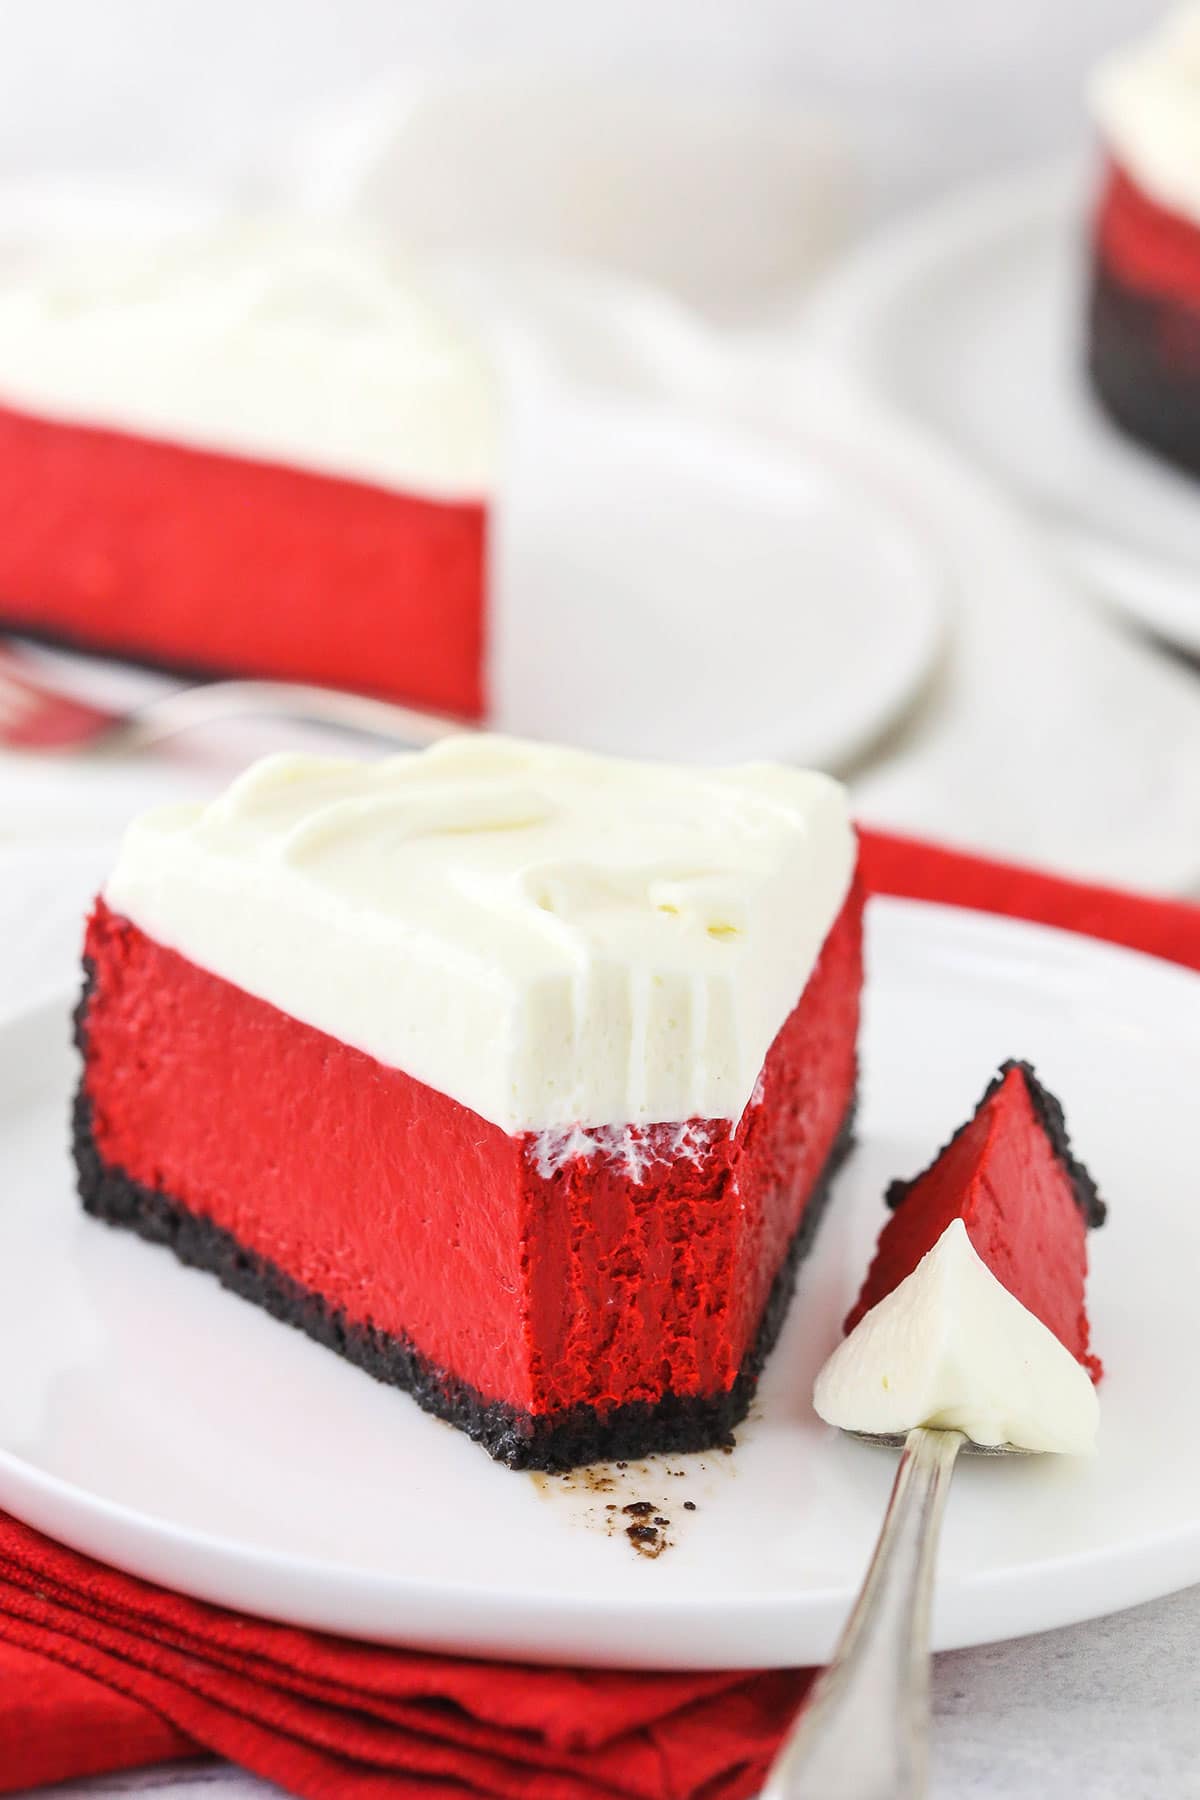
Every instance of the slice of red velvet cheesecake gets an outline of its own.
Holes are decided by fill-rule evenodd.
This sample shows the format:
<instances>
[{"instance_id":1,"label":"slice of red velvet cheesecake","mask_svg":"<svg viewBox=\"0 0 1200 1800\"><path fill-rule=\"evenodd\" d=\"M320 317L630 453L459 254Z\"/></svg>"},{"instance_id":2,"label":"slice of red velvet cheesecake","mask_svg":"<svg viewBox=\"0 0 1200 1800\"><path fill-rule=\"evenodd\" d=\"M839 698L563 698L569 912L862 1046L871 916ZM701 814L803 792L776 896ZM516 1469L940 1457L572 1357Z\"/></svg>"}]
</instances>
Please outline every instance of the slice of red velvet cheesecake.
<instances>
[{"instance_id":1,"label":"slice of red velvet cheesecake","mask_svg":"<svg viewBox=\"0 0 1200 1800\"><path fill-rule=\"evenodd\" d=\"M159 1242L466 1430L512 1467L541 1467L720 1443L744 1414L851 1131L863 951L855 841L842 789L825 777L762 764L721 772L626 762L481 736L369 765L331 758L268 758L209 806L162 809L133 826L89 924L78 1039L85 1059L75 1122L80 1191L88 1211Z\"/></svg>"},{"instance_id":2,"label":"slice of red velvet cheesecake","mask_svg":"<svg viewBox=\"0 0 1200 1800\"><path fill-rule=\"evenodd\" d=\"M820 1416L844 1429L898 1434L919 1425L959 1429L981 1444L1013 1443L1027 1449L1085 1452L1094 1445L1098 1414L1094 1388L1102 1369L1092 1351L1085 1297L1087 1230L1102 1223L1106 1212L1090 1174L1072 1154L1061 1107L1025 1062L1008 1062L987 1090L973 1115L918 1178L892 1184L887 1197L894 1214L884 1227L862 1291L845 1324L846 1336L819 1376L813 1399Z\"/></svg>"},{"instance_id":3,"label":"slice of red velvet cheesecake","mask_svg":"<svg viewBox=\"0 0 1200 1800\"><path fill-rule=\"evenodd\" d=\"M886 1198L894 1213L881 1233L874 1260L845 1328L850 1332L866 1312L907 1277L955 1219L961 1220L974 1248L999 1281L1098 1379L1102 1367L1091 1351L1085 1299L1087 1230L1103 1223L1106 1208L1087 1169L1072 1156L1061 1103L1040 1083L1029 1063L1011 1061L1003 1065L973 1114L921 1176L892 1184Z\"/></svg>"},{"instance_id":4,"label":"slice of red velvet cheesecake","mask_svg":"<svg viewBox=\"0 0 1200 1800\"><path fill-rule=\"evenodd\" d=\"M480 351L415 288L405 269L367 238L266 221L185 237L169 245L13 265L0 284L0 621L6 629L187 673L256 675L368 690L472 718L485 709L486 541L496 430L492 384Z\"/></svg>"}]
</instances>

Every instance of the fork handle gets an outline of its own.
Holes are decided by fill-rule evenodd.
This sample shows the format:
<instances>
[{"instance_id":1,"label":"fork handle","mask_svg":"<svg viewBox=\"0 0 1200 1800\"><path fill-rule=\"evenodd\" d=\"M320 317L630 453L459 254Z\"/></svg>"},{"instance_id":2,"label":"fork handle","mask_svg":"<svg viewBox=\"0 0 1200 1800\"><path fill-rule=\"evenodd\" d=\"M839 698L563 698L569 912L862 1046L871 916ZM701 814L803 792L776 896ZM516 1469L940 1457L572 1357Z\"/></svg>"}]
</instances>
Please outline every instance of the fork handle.
<instances>
[{"instance_id":1,"label":"fork handle","mask_svg":"<svg viewBox=\"0 0 1200 1800\"><path fill-rule=\"evenodd\" d=\"M863 1586L830 1665L818 1679L769 1774L761 1800L915 1800L926 1792L929 1724L930 1619L937 1545L942 1515L955 1460L965 1439L961 1433L917 1428L908 1433L881 1533Z\"/></svg>"}]
</instances>

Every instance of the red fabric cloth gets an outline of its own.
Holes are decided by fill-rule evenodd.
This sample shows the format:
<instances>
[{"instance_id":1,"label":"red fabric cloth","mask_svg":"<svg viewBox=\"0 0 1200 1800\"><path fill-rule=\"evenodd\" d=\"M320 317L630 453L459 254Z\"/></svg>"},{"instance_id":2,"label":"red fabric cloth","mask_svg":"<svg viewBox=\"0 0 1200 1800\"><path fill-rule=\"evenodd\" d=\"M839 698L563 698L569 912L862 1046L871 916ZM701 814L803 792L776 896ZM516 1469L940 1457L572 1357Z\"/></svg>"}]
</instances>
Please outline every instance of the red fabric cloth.
<instances>
[{"instance_id":1,"label":"red fabric cloth","mask_svg":"<svg viewBox=\"0 0 1200 1800\"><path fill-rule=\"evenodd\" d=\"M868 892L913 898L1026 919L1136 949L1200 970L1200 906L1187 901L1167 900L1084 883L865 828L861 835L863 876Z\"/></svg>"},{"instance_id":2,"label":"red fabric cloth","mask_svg":"<svg viewBox=\"0 0 1200 1800\"><path fill-rule=\"evenodd\" d=\"M483 1663L373 1646L253 1619L197 1602L103 1567L0 1514L0 1791L82 1772L211 1750L312 1800L421 1800L421 1796L492 1795L501 1800L591 1800L608 1795L645 1800L710 1793L714 1800L738 1800L751 1792L801 1693L803 1674L636 1675ZM26 1693L38 1693L39 1730L10 1689L9 1666L25 1670ZM43 1657L40 1686L28 1672Z\"/></svg>"},{"instance_id":3,"label":"red fabric cloth","mask_svg":"<svg viewBox=\"0 0 1200 1800\"><path fill-rule=\"evenodd\" d=\"M267 1623L201 1604L100 1566L0 1514L0 1791L207 1751L216 1752L311 1800L451 1800L471 1794L506 1800L739 1800L753 1793L808 1680L803 1672L691 1675L594 1672L480 1663L371 1646ZM1139 948L1200 970L1200 908L1090 887L869 831L863 834L864 868L869 889L1020 916Z\"/></svg>"},{"instance_id":4,"label":"red fabric cloth","mask_svg":"<svg viewBox=\"0 0 1200 1800\"><path fill-rule=\"evenodd\" d=\"M100 1681L5 1639L0 1642L0 1791L159 1762L196 1754L196 1746L163 1717Z\"/></svg>"}]
</instances>

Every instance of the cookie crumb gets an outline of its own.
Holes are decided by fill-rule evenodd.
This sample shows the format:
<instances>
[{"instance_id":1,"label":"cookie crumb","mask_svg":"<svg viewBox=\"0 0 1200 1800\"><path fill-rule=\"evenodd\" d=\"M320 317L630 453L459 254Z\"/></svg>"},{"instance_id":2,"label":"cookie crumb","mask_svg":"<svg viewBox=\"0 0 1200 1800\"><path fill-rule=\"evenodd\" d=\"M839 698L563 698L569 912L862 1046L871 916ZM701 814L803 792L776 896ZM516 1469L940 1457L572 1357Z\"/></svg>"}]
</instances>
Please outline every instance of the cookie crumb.
<instances>
[{"instance_id":1,"label":"cookie crumb","mask_svg":"<svg viewBox=\"0 0 1200 1800\"><path fill-rule=\"evenodd\" d=\"M670 1545L670 1540L661 1535L654 1525L634 1524L626 1527L626 1534L632 1545L639 1555L655 1560Z\"/></svg>"}]
</instances>

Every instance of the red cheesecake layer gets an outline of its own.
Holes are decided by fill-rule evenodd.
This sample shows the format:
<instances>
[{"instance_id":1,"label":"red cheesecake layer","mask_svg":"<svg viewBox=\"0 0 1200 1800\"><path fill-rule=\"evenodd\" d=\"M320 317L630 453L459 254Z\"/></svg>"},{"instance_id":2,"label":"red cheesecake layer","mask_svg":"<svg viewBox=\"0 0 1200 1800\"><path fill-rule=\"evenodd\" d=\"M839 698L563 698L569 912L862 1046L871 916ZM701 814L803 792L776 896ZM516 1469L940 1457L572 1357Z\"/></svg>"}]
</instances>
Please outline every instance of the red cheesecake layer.
<instances>
[{"instance_id":1,"label":"red cheesecake layer","mask_svg":"<svg viewBox=\"0 0 1200 1800\"><path fill-rule=\"evenodd\" d=\"M1116 164L1109 167L1096 217L1094 237L1097 254L1113 278L1125 286L1152 295L1170 298L1200 311L1200 227L1195 222L1164 207L1149 196Z\"/></svg>"},{"instance_id":2,"label":"red cheesecake layer","mask_svg":"<svg viewBox=\"0 0 1200 1800\"><path fill-rule=\"evenodd\" d=\"M448 1097L307 1026L189 963L98 903L86 937L90 982L80 1013L85 1066L76 1126L81 1188L88 1209L159 1239L387 1379L399 1382L518 1467L720 1442L744 1411L787 1304L795 1263L811 1235L824 1182L845 1143L853 1103L862 962L862 896L856 887L831 931L804 993L772 1044L756 1097L737 1126L717 1121L511 1136Z\"/></svg>"},{"instance_id":3,"label":"red cheesecake layer","mask_svg":"<svg viewBox=\"0 0 1200 1800\"><path fill-rule=\"evenodd\" d=\"M1097 1380L1102 1367L1091 1351L1085 1299L1087 1229L1103 1222L1105 1208L1088 1173L1071 1155L1062 1109L1026 1063L1009 1062L987 1091L976 1111L925 1172L912 1181L892 1184L887 1201L895 1210L883 1230L864 1287L845 1325L848 1333L870 1309L908 1277L956 1218L962 1220L975 1251L1005 1288L1048 1327Z\"/></svg>"},{"instance_id":4,"label":"red cheesecake layer","mask_svg":"<svg viewBox=\"0 0 1200 1800\"><path fill-rule=\"evenodd\" d=\"M447 502L383 490L365 483L22 414L0 407L0 620L6 627L180 671L257 675L365 690L473 718L484 711L485 507L479 502Z\"/></svg>"},{"instance_id":5,"label":"red cheesecake layer","mask_svg":"<svg viewBox=\"0 0 1200 1800\"><path fill-rule=\"evenodd\" d=\"M1117 167L1110 171L1096 221L1088 323L1088 370L1095 393L1113 422L1135 440L1186 470L1200 474L1200 227L1152 201Z\"/></svg>"}]
</instances>

